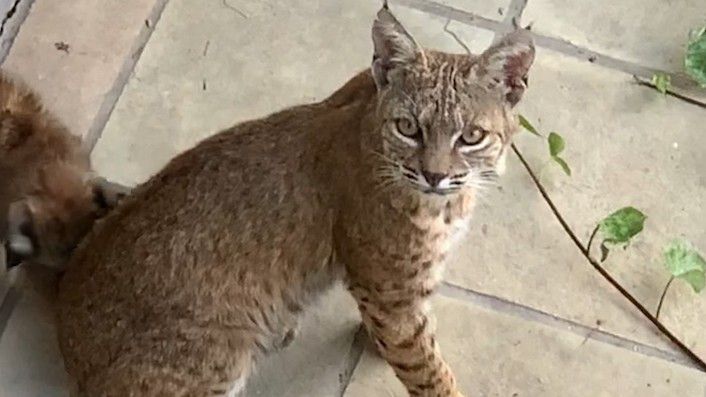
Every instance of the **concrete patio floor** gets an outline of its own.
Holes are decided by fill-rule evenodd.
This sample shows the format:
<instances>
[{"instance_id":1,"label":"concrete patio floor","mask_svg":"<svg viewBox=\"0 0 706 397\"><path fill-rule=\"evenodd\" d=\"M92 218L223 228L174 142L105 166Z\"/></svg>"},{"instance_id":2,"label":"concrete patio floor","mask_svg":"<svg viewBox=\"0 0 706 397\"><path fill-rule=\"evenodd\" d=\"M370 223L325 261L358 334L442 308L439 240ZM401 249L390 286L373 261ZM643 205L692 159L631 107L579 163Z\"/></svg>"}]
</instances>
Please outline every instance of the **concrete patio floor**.
<instances>
[{"instance_id":1,"label":"concrete patio floor","mask_svg":"<svg viewBox=\"0 0 706 397\"><path fill-rule=\"evenodd\" d=\"M296 104L322 99L369 63L371 56L370 27L381 0L204 0L40 1L0 1L0 16L16 4L15 10L3 23L1 42L3 69L21 77L42 94L48 106L93 148L92 157L99 173L127 185L142 182L176 154L221 129ZM597 220L627 204L641 209L649 216L645 231L628 250L614 252L605 265L609 272L650 310L654 310L668 275L661 265L661 248L674 237L684 237L706 251L706 110L634 83L633 73L649 79L656 69L676 74L675 83L682 91L706 98L681 78L681 55L689 30L706 22L702 0L686 0L667 6L662 0L585 1L573 0L392 0L392 9L423 46L456 52L464 51L444 29L445 24L475 51L482 51L518 17L533 25L539 52L520 111L543 131L559 131L567 141L566 158L575 173L570 179L551 166L543 169L541 181L574 233L585 243ZM439 343L467 396L673 396L706 397L706 374L699 370L596 272L560 225L517 158L511 155L500 188L489 192L476 212L470 233L447 266L446 282L433 302L438 319ZM307 315L300 336L290 348L264 361L248 386L245 396L405 396L404 390L391 371L367 346L353 301L339 288L326 295ZM51 305L53 293L51 276L19 269L12 284L0 280L0 397L68 396L67 381L56 342ZM694 352L706 361L706 295L695 295L686 284L676 282L667 297L661 321ZM523 133L516 144L538 174L548 158L545 142Z\"/></svg>"}]
</instances>

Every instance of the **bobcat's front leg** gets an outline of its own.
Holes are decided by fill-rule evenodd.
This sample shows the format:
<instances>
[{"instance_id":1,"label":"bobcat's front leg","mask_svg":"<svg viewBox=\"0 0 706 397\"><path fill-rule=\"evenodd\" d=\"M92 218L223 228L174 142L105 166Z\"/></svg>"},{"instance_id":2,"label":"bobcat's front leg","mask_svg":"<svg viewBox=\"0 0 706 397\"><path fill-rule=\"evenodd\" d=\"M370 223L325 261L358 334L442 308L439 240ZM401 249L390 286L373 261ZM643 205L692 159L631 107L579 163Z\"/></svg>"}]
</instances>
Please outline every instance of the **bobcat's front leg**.
<instances>
[{"instance_id":1,"label":"bobcat's front leg","mask_svg":"<svg viewBox=\"0 0 706 397\"><path fill-rule=\"evenodd\" d=\"M349 280L349 289L357 302L365 325L383 358L393 367L396 375L403 383L411 396L436 397L463 397L457 389L454 375L441 356L434 334L434 317L426 312L425 302L430 291L408 287L398 290L379 291L379 287L371 287Z\"/></svg>"}]
</instances>

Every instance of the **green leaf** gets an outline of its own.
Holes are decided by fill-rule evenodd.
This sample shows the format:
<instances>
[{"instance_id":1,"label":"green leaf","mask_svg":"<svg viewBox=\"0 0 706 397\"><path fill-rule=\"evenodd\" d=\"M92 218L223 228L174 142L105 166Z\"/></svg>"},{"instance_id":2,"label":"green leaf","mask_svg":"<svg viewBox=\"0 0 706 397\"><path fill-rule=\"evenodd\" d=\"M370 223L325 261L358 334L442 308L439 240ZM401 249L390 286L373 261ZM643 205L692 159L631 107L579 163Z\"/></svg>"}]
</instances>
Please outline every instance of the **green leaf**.
<instances>
[{"instance_id":1,"label":"green leaf","mask_svg":"<svg viewBox=\"0 0 706 397\"><path fill-rule=\"evenodd\" d=\"M524 116L520 115L519 116L519 122L521 126L529 132L537 136L541 137L541 135L537 130Z\"/></svg>"},{"instance_id":2,"label":"green leaf","mask_svg":"<svg viewBox=\"0 0 706 397\"><path fill-rule=\"evenodd\" d=\"M599 225L599 230L602 234L604 238L604 243L617 244L626 244L635 236L643 230L646 217L642 212L632 207L625 207L613 213L601 221Z\"/></svg>"},{"instance_id":3,"label":"green leaf","mask_svg":"<svg viewBox=\"0 0 706 397\"><path fill-rule=\"evenodd\" d=\"M605 241L600 245L601 254L601 258L600 262L603 263L607 258L609 254L609 248L606 246Z\"/></svg>"},{"instance_id":4,"label":"green leaf","mask_svg":"<svg viewBox=\"0 0 706 397\"><path fill-rule=\"evenodd\" d=\"M657 73L653 75L651 82L661 94L666 94L671 87L671 76L667 74L663 73Z\"/></svg>"},{"instance_id":5,"label":"green leaf","mask_svg":"<svg viewBox=\"0 0 706 397\"><path fill-rule=\"evenodd\" d=\"M555 157L562 153L565 148L565 142L563 138L558 134L552 131L549 135L548 140L550 155L553 157Z\"/></svg>"},{"instance_id":6,"label":"green leaf","mask_svg":"<svg viewBox=\"0 0 706 397\"><path fill-rule=\"evenodd\" d=\"M563 170L568 176L572 175L570 167L568 165L564 159L558 156L552 156L552 158L556 163L560 165Z\"/></svg>"},{"instance_id":7,"label":"green leaf","mask_svg":"<svg viewBox=\"0 0 706 397\"><path fill-rule=\"evenodd\" d=\"M706 87L706 27L704 27L699 30L692 32L687 48L685 59L685 66L687 73L703 87Z\"/></svg>"},{"instance_id":8,"label":"green leaf","mask_svg":"<svg viewBox=\"0 0 706 397\"><path fill-rule=\"evenodd\" d=\"M689 242L682 240L675 240L667 246L664 253L665 265L672 275L685 281L698 293L706 287L706 261Z\"/></svg>"}]
</instances>

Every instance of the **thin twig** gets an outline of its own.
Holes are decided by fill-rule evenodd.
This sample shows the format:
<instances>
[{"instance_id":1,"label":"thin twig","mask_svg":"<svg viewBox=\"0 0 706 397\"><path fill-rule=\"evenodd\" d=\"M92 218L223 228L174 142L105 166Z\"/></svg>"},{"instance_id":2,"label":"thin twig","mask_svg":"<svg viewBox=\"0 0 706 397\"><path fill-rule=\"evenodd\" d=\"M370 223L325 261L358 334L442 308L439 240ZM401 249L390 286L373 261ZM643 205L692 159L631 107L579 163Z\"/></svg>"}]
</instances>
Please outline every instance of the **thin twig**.
<instances>
[{"instance_id":1,"label":"thin twig","mask_svg":"<svg viewBox=\"0 0 706 397\"><path fill-rule=\"evenodd\" d=\"M696 106L706 109L706 103L698 100L678 93L668 88L666 91L666 95L669 95L682 100ZM636 75L632 75L637 84L643 86L650 87L654 89L657 89L656 85L651 82Z\"/></svg>"},{"instance_id":2,"label":"thin twig","mask_svg":"<svg viewBox=\"0 0 706 397\"><path fill-rule=\"evenodd\" d=\"M665 286L662 294L659 301L658 308L657 306L655 317L658 319L660 315L661 309L667 292L672 282L674 281L675 277L671 276L669 280Z\"/></svg>"},{"instance_id":3,"label":"thin twig","mask_svg":"<svg viewBox=\"0 0 706 397\"><path fill-rule=\"evenodd\" d=\"M236 7L229 4L227 0L222 0L223 7L224 6L230 9L238 14L245 19L248 19L248 15Z\"/></svg>"},{"instance_id":4,"label":"thin twig","mask_svg":"<svg viewBox=\"0 0 706 397\"><path fill-rule=\"evenodd\" d=\"M448 29L448 27L451 21L450 17L445 24L443 30L450 35L451 35L458 44L463 47L467 54L472 55L472 53L469 47L465 44L463 40L460 39L456 33Z\"/></svg>"},{"instance_id":5,"label":"thin twig","mask_svg":"<svg viewBox=\"0 0 706 397\"><path fill-rule=\"evenodd\" d=\"M587 260L600 274L603 278L607 281L616 289L652 323L656 327L687 356L690 358L701 371L706 372L706 363L679 339L654 316L634 297L618 282L594 259L583 245L560 213L552 200L530 166L516 146L513 144L512 149L527 171L543 198L550 208L554 215L565 231Z\"/></svg>"},{"instance_id":6,"label":"thin twig","mask_svg":"<svg viewBox=\"0 0 706 397\"><path fill-rule=\"evenodd\" d=\"M587 244L586 250L590 255L592 244L597 233L599 229L600 225L600 224L595 227L591 234Z\"/></svg>"}]
</instances>

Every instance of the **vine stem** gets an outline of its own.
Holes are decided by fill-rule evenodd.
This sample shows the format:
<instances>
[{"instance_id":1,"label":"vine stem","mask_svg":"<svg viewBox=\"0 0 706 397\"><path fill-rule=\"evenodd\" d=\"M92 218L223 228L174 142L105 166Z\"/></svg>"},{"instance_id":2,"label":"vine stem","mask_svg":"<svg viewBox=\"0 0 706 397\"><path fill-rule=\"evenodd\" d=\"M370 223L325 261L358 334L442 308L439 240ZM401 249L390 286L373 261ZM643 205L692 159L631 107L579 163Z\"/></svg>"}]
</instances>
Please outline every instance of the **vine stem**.
<instances>
[{"instance_id":1,"label":"vine stem","mask_svg":"<svg viewBox=\"0 0 706 397\"><path fill-rule=\"evenodd\" d=\"M674 276L671 276L665 286L662 294L659 301L655 316L658 319L660 315L661 310L663 303L664 300L668 290L675 278Z\"/></svg>"},{"instance_id":2,"label":"vine stem","mask_svg":"<svg viewBox=\"0 0 706 397\"><path fill-rule=\"evenodd\" d=\"M530 166L515 144L512 144L512 150L526 169L532 180L557 220L565 231L587 260L601 276L613 286L624 297L635 307L663 334L687 356L691 359L696 366L703 372L706 372L706 363L679 339L631 294L618 282L592 257L565 220Z\"/></svg>"},{"instance_id":3,"label":"vine stem","mask_svg":"<svg viewBox=\"0 0 706 397\"><path fill-rule=\"evenodd\" d=\"M706 109L706 103L697 99L686 96L678 93L669 88L668 87L666 94L677 98L681 100L696 106ZM643 78L636 75L632 75L634 79L638 85L649 87L655 89L657 89L656 85L649 80Z\"/></svg>"},{"instance_id":4,"label":"vine stem","mask_svg":"<svg viewBox=\"0 0 706 397\"><path fill-rule=\"evenodd\" d=\"M586 249L587 253L590 255L592 244L597 233L600 227L600 224L598 224L594 229L591 234L587 244Z\"/></svg>"}]
</instances>

